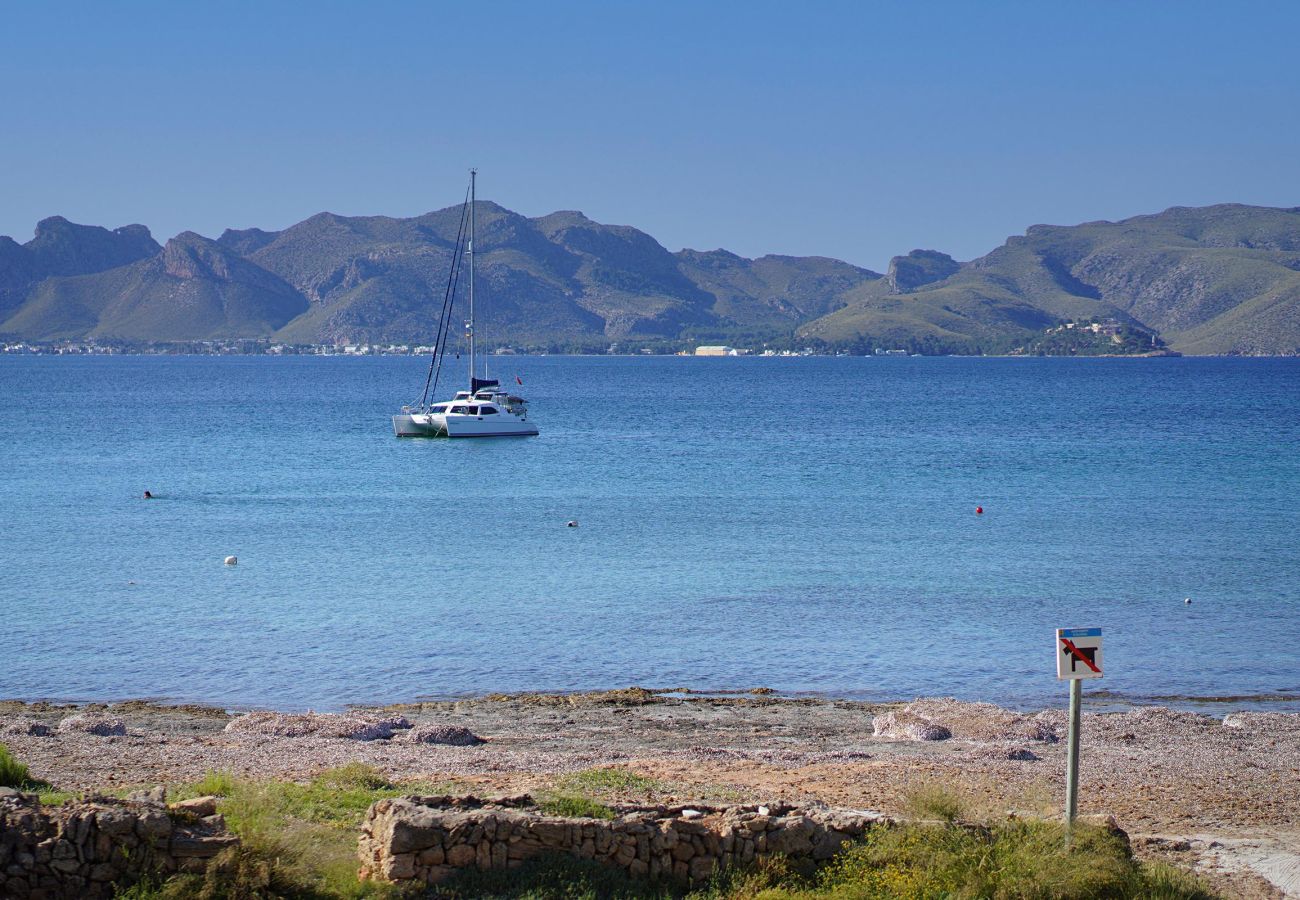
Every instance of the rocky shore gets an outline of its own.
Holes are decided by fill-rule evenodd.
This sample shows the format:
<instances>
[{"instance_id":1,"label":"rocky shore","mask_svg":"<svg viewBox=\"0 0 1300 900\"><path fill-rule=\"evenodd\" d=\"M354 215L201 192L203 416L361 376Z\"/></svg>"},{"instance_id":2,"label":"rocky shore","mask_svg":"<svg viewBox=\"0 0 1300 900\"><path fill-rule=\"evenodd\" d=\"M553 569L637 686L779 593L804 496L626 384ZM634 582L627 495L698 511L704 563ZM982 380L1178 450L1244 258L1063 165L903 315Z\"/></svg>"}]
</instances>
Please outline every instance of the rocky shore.
<instances>
[{"instance_id":1,"label":"rocky shore","mask_svg":"<svg viewBox=\"0 0 1300 900\"><path fill-rule=\"evenodd\" d=\"M843 701L782 699L767 695L697 696L632 689L595 694L495 696L457 701L354 709L343 715L234 714L202 706L166 707L143 702L79 707L0 702L0 738L34 774L62 790L83 791L193 782L213 770L254 778L302 780L352 761L367 763L394 779L412 779L491 796L546 790L567 774L595 767L619 767L639 775L634 800L661 803L785 803L902 812L915 789L937 782L959 795L974 814L1054 815L1063 794L1065 715L1060 709L1024 714L986 704L937 699L885 705ZM1138 851L1168 855L1233 879L1235 894L1264 897L1300 893L1300 713L1232 712L1210 716L1158 707L1085 714L1081 779L1081 813L1112 814L1133 837Z\"/></svg>"}]
</instances>

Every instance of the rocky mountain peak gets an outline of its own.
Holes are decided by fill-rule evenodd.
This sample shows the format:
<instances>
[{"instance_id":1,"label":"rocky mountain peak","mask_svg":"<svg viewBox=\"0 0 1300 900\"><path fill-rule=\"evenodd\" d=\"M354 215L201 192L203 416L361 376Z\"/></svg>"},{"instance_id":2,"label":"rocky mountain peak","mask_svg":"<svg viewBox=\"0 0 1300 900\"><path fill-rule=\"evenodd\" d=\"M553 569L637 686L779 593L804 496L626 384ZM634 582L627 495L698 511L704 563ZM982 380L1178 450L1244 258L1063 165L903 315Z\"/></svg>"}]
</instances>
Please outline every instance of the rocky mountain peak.
<instances>
[{"instance_id":1,"label":"rocky mountain peak","mask_svg":"<svg viewBox=\"0 0 1300 900\"><path fill-rule=\"evenodd\" d=\"M125 238L135 241L143 241L154 242L149 228L143 224L133 223L113 229L113 233Z\"/></svg>"},{"instance_id":2,"label":"rocky mountain peak","mask_svg":"<svg viewBox=\"0 0 1300 900\"><path fill-rule=\"evenodd\" d=\"M165 273L183 279L212 278L228 282L231 278L231 257L220 245L193 232L183 232L167 242L163 250L163 265Z\"/></svg>"},{"instance_id":3,"label":"rocky mountain peak","mask_svg":"<svg viewBox=\"0 0 1300 900\"><path fill-rule=\"evenodd\" d=\"M894 293L907 293L925 285L940 281L956 273L961 266L950 256L940 251L921 249L914 249L905 256L897 256L891 259L886 276L887 282Z\"/></svg>"},{"instance_id":4,"label":"rocky mountain peak","mask_svg":"<svg viewBox=\"0 0 1300 900\"><path fill-rule=\"evenodd\" d=\"M35 234L38 239L41 236L68 230L73 227L71 222L62 216L56 215L40 220L37 224L35 230Z\"/></svg>"},{"instance_id":5,"label":"rocky mountain peak","mask_svg":"<svg viewBox=\"0 0 1300 900\"><path fill-rule=\"evenodd\" d=\"M153 239L147 228L141 225L127 225L112 231L102 227L76 224L61 216L53 216L42 220L37 224L34 238L24 245L33 271L39 277L54 275L78 275L103 271L155 255L162 249Z\"/></svg>"},{"instance_id":6,"label":"rocky mountain peak","mask_svg":"<svg viewBox=\"0 0 1300 900\"><path fill-rule=\"evenodd\" d=\"M226 229L217 240L218 244L242 256L246 256L274 241L279 232L270 232L257 228L247 229Z\"/></svg>"}]
</instances>

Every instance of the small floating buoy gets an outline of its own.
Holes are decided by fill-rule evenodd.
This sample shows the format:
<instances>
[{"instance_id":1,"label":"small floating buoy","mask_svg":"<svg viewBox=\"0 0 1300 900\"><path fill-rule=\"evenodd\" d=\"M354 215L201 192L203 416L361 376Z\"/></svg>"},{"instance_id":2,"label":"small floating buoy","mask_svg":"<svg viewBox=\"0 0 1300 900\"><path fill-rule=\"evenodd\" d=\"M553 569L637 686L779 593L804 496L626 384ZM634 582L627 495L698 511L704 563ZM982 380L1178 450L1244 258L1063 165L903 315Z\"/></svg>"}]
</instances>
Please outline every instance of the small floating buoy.
<instances>
[{"instance_id":1,"label":"small floating buoy","mask_svg":"<svg viewBox=\"0 0 1300 900\"><path fill-rule=\"evenodd\" d=\"M228 566L235 566L237 563L237 557L233 555L227 556L224 560L224 564Z\"/></svg>"},{"instance_id":2,"label":"small floating buoy","mask_svg":"<svg viewBox=\"0 0 1300 900\"><path fill-rule=\"evenodd\" d=\"M1185 597L1184 603L1187 604L1191 604L1191 602L1192 602L1190 597L1186 598Z\"/></svg>"},{"instance_id":3,"label":"small floating buoy","mask_svg":"<svg viewBox=\"0 0 1300 900\"><path fill-rule=\"evenodd\" d=\"M143 493L143 499L152 499L151 491L145 490Z\"/></svg>"},{"instance_id":4,"label":"small floating buoy","mask_svg":"<svg viewBox=\"0 0 1300 900\"><path fill-rule=\"evenodd\" d=\"M977 506L975 511L977 515L981 515L983 514L983 510L982 506Z\"/></svg>"},{"instance_id":5,"label":"small floating buoy","mask_svg":"<svg viewBox=\"0 0 1300 900\"><path fill-rule=\"evenodd\" d=\"M577 520L569 520L566 524L567 527L572 528L576 528L579 524Z\"/></svg>"}]
</instances>

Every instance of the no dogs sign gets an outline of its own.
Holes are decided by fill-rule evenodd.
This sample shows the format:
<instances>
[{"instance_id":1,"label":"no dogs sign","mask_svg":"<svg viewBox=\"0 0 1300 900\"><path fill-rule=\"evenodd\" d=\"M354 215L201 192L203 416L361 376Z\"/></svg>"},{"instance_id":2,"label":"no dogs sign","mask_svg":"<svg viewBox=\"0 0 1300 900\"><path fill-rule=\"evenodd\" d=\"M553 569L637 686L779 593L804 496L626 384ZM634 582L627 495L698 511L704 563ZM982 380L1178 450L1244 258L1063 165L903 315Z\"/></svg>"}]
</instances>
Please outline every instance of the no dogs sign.
<instances>
[{"instance_id":1,"label":"no dogs sign","mask_svg":"<svg viewBox=\"0 0 1300 900\"><path fill-rule=\"evenodd\" d=\"M1102 632L1100 628L1076 628L1074 629L1057 629L1056 633L1057 643L1056 648L1057 672L1058 680L1067 680L1103 677L1102 644Z\"/></svg>"}]
</instances>

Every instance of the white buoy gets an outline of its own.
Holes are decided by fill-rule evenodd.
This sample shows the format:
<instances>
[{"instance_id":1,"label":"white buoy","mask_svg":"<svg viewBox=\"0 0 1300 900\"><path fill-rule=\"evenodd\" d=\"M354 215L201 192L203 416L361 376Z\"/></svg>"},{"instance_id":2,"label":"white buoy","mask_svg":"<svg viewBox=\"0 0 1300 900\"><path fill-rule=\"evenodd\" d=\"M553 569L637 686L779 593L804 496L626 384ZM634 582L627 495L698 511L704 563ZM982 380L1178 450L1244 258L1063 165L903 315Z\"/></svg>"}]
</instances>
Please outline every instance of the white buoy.
<instances>
[{"instance_id":1,"label":"white buoy","mask_svg":"<svg viewBox=\"0 0 1300 900\"><path fill-rule=\"evenodd\" d=\"M570 528L574 528L578 527L578 520L569 520L565 525Z\"/></svg>"},{"instance_id":2,"label":"white buoy","mask_svg":"<svg viewBox=\"0 0 1300 900\"><path fill-rule=\"evenodd\" d=\"M236 556L230 555L232 556L227 556L224 560L224 564L228 566L235 566L238 561Z\"/></svg>"},{"instance_id":3,"label":"white buoy","mask_svg":"<svg viewBox=\"0 0 1300 900\"><path fill-rule=\"evenodd\" d=\"M1192 602L1190 597L1186 598L1185 597L1184 603L1187 604L1191 604L1191 602Z\"/></svg>"}]
</instances>

